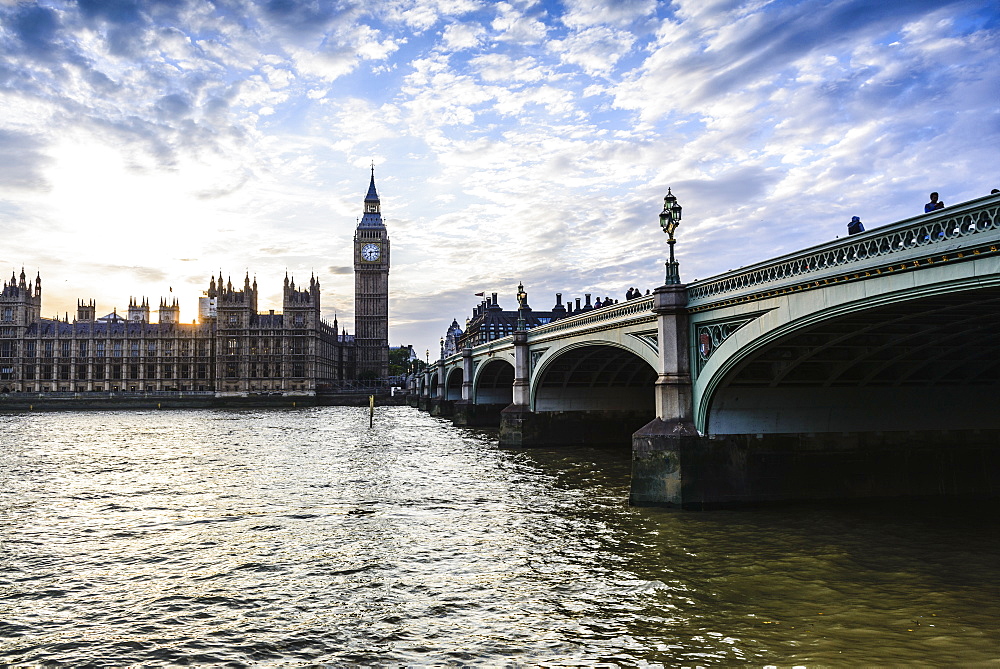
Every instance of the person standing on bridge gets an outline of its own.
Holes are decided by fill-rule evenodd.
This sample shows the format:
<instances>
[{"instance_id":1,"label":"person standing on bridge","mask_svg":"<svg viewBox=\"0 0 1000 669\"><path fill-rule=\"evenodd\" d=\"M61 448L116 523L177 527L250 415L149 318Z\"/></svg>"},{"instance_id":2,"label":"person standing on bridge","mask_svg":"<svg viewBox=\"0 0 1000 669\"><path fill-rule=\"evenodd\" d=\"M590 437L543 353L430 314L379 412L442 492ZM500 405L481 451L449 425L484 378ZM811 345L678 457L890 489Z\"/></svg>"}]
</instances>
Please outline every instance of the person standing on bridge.
<instances>
[{"instance_id":1,"label":"person standing on bridge","mask_svg":"<svg viewBox=\"0 0 1000 669\"><path fill-rule=\"evenodd\" d=\"M848 226L848 231L849 235L852 235L864 232L865 230L863 224L858 216L853 216Z\"/></svg>"},{"instance_id":2,"label":"person standing on bridge","mask_svg":"<svg viewBox=\"0 0 1000 669\"><path fill-rule=\"evenodd\" d=\"M931 192L929 198L930 196L930 201L925 205L924 209L925 213L927 213L941 209L945 207L944 201L939 201L939 194L936 192Z\"/></svg>"}]
</instances>

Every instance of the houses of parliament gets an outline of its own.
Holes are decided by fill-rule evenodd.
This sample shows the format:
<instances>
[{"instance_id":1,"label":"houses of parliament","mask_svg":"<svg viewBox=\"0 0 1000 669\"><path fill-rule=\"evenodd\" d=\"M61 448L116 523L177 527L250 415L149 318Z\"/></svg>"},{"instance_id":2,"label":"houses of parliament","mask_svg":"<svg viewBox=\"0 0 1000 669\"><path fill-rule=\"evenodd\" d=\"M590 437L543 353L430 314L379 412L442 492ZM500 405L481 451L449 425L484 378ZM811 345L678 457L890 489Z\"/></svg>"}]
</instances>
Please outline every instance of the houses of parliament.
<instances>
[{"instance_id":1,"label":"houses of parliament","mask_svg":"<svg viewBox=\"0 0 1000 669\"><path fill-rule=\"evenodd\" d=\"M0 291L0 393L35 392L213 392L219 396L259 393L301 395L315 394L346 380L384 378L388 373L388 300L389 238L381 215L373 168L371 180L354 238L355 302L356 332L351 335L321 317L320 281L312 275L306 284L296 285L294 277L284 276L282 311L258 311L258 288L247 272L241 286L213 275L199 305L198 322L182 323L177 299L160 301L157 322L152 322L149 301L131 298L126 317L114 312L99 318L94 300L78 300L75 320L42 318L42 282L40 273L31 281L22 269L20 276L13 274Z\"/></svg>"}]
</instances>

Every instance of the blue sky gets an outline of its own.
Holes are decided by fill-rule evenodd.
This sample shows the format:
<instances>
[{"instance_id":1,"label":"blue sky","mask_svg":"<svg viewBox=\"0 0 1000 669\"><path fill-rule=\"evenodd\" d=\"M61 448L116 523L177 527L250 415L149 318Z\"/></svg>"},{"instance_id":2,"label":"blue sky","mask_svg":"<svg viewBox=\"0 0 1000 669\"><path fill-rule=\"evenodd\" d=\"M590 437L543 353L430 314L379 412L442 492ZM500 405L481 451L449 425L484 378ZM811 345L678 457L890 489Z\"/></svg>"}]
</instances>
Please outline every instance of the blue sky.
<instances>
[{"instance_id":1,"label":"blue sky","mask_svg":"<svg viewBox=\"0 0 1000 669\"><path fill-rule=\"evenodd\" d=\"M42 273L45 316L75 312L76 299L96 299L100 313L126 309L130 297L178 297L184 321L195 319L198 297L214 274L257 277L261 309L279 308L285 270L301 281L314 272L322 282L325 315L353 328L352 238L373 163L393 248L390 339L433 351L453 317L463 323L482 291L498 293L509 308L518 282L523 281L533 308L551 308L555 293L623 296L628 287L652 288L662 282L666 245L656 219L669 185L685 209L676 247L684 280L701 278L844 235L849 217L858 214L869 228L918 214L932 189L949 205L986 194L1000 182L1000 11L994 1L893 1L579 0L562 2L447 0L329 1L94 0L26 3L0 0L0 269Z\"/></svg>"}]
</instances>

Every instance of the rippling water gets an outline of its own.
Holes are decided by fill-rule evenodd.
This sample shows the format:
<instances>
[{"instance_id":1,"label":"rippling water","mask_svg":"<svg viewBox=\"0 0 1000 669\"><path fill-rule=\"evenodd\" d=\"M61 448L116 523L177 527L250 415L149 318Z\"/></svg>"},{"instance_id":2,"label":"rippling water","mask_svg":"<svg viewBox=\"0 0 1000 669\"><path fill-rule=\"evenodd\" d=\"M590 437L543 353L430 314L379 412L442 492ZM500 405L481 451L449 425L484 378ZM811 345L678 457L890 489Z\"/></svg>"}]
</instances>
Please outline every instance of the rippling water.
<instances>
[{"instance_id":1,"label":"rippling water","mask_svg":"<svg viewBox=\"0 0 1000 669\"><path fill-rule=\"evenodd\" d=\"M0 416L0 663L125 664L253 663L554 664L979 664L999 662L1000 576L997 508L971 505L943 509L928 505L795 507L733 512L680 513L627 507L630 449L500 450L490 433L461 429L406 407L380 408L370 430L366 409L334 408L288 410L53 413Z\"/></svg>"}]
</instances>

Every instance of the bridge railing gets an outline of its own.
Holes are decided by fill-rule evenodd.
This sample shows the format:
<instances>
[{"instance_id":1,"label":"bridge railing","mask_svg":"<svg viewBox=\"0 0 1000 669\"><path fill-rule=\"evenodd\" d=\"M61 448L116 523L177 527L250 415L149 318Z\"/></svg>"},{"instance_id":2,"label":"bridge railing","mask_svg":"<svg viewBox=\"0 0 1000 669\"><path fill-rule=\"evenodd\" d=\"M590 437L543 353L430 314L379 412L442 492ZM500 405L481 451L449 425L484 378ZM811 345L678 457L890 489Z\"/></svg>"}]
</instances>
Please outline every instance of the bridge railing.
<instances>
[{"instance_id":1,"label":"bridge railing","mask_svg":"<svg viewBox=\"0 0 1000 669\"><path fill-rule=\"evenodd\" d=\"M529 331L529 338L540 335L545 335L570 329L582 329L595 324L611 321L617 321L628 320L640 314L650 313L653 305L653 297L649 295L619 303L585 312L579 315L575 314L534 328Z\"/></svg>"},{"instance_id":2,"label":"bridge railing","mask_svg":"<svg viewBox=\"0 0 1000 669\"><path fill-rule=\"evenodd\" d=\"M577 314L529 329L529 338L544 336L571 329L584 329L595 324L608 322L629 320L640 314L651 314L654 299L650 295L634 299L607 307L603 307ZM513 345L513 337L510 335L480 344L472 348L473 357L493 351L508 349ZM461 353L445 358L445 364L457 364L461 359Z\"/></svg>"},{"instance_id":3,"label":"bridge railing","mask_svg":"<svg viewBox=\"0 0 1000 669\"><path fill-rule=\"evenodd\" d=\"M689 303L706 301L731 293L741 293L813 274L842 271L852 265L872 264L871 261L896 255L913 255L913 250L940 245L941 251L960 245L951 242L1000 229L1000 195L991 195L931 213L922 215L870 230L863 233L787 255L689 284L688 289Z\"/></svg>"}]
</instances>

